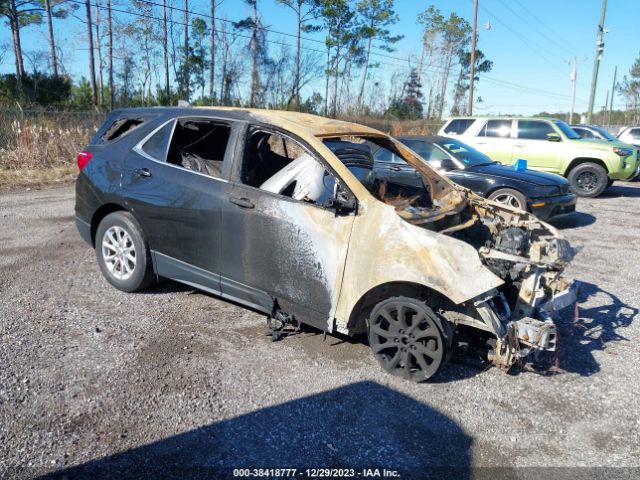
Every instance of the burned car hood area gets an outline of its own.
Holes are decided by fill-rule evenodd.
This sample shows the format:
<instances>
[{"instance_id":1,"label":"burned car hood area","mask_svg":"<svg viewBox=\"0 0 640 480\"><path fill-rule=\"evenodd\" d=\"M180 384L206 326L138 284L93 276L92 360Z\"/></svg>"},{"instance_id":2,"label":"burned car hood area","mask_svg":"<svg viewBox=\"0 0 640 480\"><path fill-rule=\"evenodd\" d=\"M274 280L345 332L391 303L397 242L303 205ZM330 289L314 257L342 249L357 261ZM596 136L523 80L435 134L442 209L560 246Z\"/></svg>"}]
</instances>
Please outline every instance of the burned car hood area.
<instances>
[{"instance_id":1,"label":"burned car hood area","mask_svg":"<svg viewBox=\"0 0 640 480\"><path fill-rule=\"evenodd\" d=\"M439 278L430 285L446 297L432 303L448 321L462 331L472 329L471 336L487 349L487 358L497 365L506 368L532 353L536 359L554 352L556 347L556 331L552 315L573 304L576 298L576 287L573 282L562 277L562 272L577 252L555 228L528 213L489 201L449 181L403 145L389 139L366 137L346 138L342 141L372 143L391 150L420 172L425 187L422 192L384 182L375 186L370 192L385 204L393 208L398 216L415 228L404 242L422 243L429 236L447 244L449 252L436 255L437 249L431 248L424 268ZM336 152L336 139L331 139L330 146ZM479 330L491 334L489 338L477 334ZM380 225L382 232L389 226ZM399 262L404 256L397 256ZM458 253L451 255L459 247Z\"/></svg>"}]
</instances>

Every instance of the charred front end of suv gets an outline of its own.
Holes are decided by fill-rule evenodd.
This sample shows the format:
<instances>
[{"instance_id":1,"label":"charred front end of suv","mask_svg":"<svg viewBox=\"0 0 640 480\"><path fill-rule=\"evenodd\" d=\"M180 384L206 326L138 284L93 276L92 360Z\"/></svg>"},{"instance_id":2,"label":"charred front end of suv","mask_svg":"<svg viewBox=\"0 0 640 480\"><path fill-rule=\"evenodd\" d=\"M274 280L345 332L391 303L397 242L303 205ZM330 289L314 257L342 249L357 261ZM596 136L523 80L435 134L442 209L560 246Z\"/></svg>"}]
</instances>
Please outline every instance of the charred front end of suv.
<instances>
[{"instance_id":1,"label":"charred front end of suv","mask_svg":"<svg viewBox=\"0 0 640 480\"><path fill-rule=\"evenodd\" d=\"M473 318L467 318L472 325L485 330L495 336L495 346L489 353L489 360L498 365L508 367L518 360L532 354L538 357L541 352L555 352L557 344L557 335L554 317L558 312L574 304L576 300L577 284L563 277L562 273L577 251L554 228L523 212L511 211L471 199L468 207L480 213L478 223L468 231L461 230L457 232L460 238L475 246L484 265L504 281L503 285L469 301L461 313L468 316L469 306L474 313Z\"/></svg>"},{"instance_id":2,"label":"charred front end of suv","mask_svg":"<svg viewBox=\"0 0 640 480\"><path fill-rule=\"evenodd\" d=\"M554 319L559 311L576 304L577 284L561 275L577 252L556 229L531 214L486 200L461 187L444 185L423 168L422 173L432 192L434 208L430 211L413 208L398 210L398 214L410 223L462 241L474 247L484 267L500 279L502 283L462 302L438 305L441 314L459 329L473 332L476 338L487 339L488 357L495 365L508 368L520 359L532 354L537 357L544 352L555 352L557 344L557 333ZM474 284L474 278L467 278L469 284ZM487 333L478 335L479 331Z\"/></svg>"}]
</instances>

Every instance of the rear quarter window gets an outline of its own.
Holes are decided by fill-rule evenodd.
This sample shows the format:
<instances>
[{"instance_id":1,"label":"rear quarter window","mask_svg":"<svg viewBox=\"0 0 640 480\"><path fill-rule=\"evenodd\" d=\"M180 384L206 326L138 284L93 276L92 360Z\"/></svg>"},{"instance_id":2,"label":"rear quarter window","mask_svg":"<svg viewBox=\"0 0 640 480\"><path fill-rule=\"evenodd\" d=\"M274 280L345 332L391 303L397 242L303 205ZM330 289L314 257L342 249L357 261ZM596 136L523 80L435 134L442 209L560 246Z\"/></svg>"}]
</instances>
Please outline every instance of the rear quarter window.
<instances>
[{"instance_id":1,"label":"rear quarter window","mask_svg":"<svg viewBox=\"0 0 640 480\"><path fill-rule=\"evenodd\" d=\"M463 134L471 125L475 120L473 119L452 119L446 126L443 133L450 134Z\"/></svg>"},{"instance_id":2,"label":"rear quarter window","mask_svg":"<svg viewBox=\"0 0 640 480\"><path fill-rule=\"evenodd\" d=\"M109 142L125 136L137 128L144 123L144 118L118 118L109 125L99 138L104 142Z\"/></svg>"},{"instance_id":3,"label":"rear quarter window","mask_svg":"<svg viewBox=\"0 0 640 480\"><path fill-rule=\"evenodd\" d=\"M174 121L171 121L158 130L143 144L141 148L146 154L155 159L163 162L166 158L169 146L169 142L173 131Z\"/></svg>"}]
</instances>

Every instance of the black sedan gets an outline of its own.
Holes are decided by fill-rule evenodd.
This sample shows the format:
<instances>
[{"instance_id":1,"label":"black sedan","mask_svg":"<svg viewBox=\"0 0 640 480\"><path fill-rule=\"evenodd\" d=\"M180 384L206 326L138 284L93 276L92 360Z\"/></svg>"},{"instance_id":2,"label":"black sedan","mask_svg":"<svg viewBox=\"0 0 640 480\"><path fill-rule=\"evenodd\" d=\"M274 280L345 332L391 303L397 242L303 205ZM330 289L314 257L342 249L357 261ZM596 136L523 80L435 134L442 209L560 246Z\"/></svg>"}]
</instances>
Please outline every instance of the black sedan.
<instances>
[{"instance_id":1,"label":"black sedan","mask_svg":"<svg viewBox=\"0 0 640 480\"><path fill-rule=\"evenodd\" d=\"M471 190L477 194L503 204L531 212L542 219L575 211L576 196L570 193L567 180L558 175L530 170L519 171L512 167L501 165L475 149L455 139L438 136L406 136L397 138L453 181ZM374 153L374 169L377 179L387 180L391 183L400 184L422 189L422 179L414 169L387 150L381 149Z\"/></svg>"}]
</instances>

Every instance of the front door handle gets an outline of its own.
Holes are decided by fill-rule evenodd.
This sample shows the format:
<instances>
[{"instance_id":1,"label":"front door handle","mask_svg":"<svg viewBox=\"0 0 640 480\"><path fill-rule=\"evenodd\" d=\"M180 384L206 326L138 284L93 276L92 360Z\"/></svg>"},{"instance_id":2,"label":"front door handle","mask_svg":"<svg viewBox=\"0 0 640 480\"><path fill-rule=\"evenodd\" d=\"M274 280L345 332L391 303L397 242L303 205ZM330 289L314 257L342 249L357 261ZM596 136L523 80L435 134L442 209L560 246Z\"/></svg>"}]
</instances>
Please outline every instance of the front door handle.
<instances>
[{"instance_id":1,"label":"front door handle","mask_svg":"<svg viewBox=\"0 0 640 480\"><path fill-rule=\"evenodd\" d=\"M390 169L392 171L397 172L401 170L401 167L399 166L391 166Z\"/></svg>"},{"instance_id":2,"label":"front door handle","mask_svg":"<svg viewBox=\"0 0 640 480\"><path fill-rule=\"evenodd\" d=\"M526 145L521 143L517 143L515 144L514 145L514 146L519 147L525 147Z\"/></svg>"},{"instance_id":3,"label":"front door handle","mask_svg":"<svg viewBox=\"0 0 640 480\"><path fill-rule=\"evenodd\" d=\"M150 169L144 168L138 168L140 169L136 169L135 172L138 176L145 177L151 177L152 175L151 171L148 170Z\"/></svg>"},{"instance_id":4,"label":"front door handle","mask_svg":"<svg viewBox=\"0 0 640 480\"><path fill-rule=\"evenodd\" d=\"M245 197L239 198L234 197L230 197L230 202L242 208L250 209L255 207L254 203L249 200L249 199Z\"/></svg>"}]
</instances>

